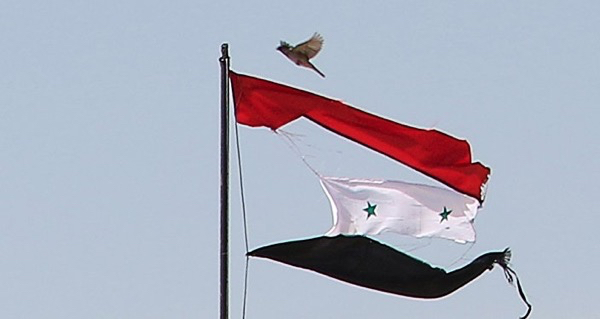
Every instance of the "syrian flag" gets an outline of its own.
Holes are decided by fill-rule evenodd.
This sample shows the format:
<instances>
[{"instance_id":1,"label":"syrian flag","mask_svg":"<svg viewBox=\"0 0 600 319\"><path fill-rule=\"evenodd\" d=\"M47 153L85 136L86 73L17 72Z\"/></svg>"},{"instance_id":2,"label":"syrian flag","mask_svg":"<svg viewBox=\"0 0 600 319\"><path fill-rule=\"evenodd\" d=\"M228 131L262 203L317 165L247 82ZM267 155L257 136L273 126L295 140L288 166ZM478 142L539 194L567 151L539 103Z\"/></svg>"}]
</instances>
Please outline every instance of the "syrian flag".
<instances>
[{"instance_id":1,"label":"syrian flag","mask_svg":"<svg viewBox=\"0 0 600 319\"><path fill-rule=\"evenodd\" d=\"M304 117L333 132L390 157L445 184L450 187L483 202L483 189L491 170L478 162L473 162L470 147L467 141L459 139L433 129L423 129L407 126L360 110L336 100L327 98L305 91L262 79L230 72L237 123L254 127L266 127L276 130L282 126L299 118Z\"/></svg>"},{"instance_id":2,"label":"syrian flag","mask_svg":"<svg viewBox=\"0 0 600 319\"><path fill-rule=\"evenodd\" d=\"M333 216L333 226L325 235L334 236L339 234L354 235L375 235L388 231L416 237L439 237L453 240L460 243L474 242L476 236L473 224L479 205L476 199L448 189L425 185L395 181L320 177L321 184L331 204Z\"/></svg>"}]
</instances>

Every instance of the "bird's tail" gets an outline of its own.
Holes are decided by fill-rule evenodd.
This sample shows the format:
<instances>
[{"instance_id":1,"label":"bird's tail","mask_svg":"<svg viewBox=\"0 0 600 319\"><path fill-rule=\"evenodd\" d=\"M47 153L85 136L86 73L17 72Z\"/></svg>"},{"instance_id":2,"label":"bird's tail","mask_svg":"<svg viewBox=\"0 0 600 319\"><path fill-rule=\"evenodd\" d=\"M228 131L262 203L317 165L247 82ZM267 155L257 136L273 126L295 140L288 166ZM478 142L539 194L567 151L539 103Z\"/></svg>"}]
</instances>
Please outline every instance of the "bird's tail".
<instances>
[{"instance_id":1,"label":"bird's tail","mask_svg":"<svg viewBox=\"0 0 600 319\"><path fill-rule=\"evenodd\" d=\"M325 78L325 75L319 70L309 61L308 63L313 70L315 71L324 78Z\"/></svg>"}]
</instances>

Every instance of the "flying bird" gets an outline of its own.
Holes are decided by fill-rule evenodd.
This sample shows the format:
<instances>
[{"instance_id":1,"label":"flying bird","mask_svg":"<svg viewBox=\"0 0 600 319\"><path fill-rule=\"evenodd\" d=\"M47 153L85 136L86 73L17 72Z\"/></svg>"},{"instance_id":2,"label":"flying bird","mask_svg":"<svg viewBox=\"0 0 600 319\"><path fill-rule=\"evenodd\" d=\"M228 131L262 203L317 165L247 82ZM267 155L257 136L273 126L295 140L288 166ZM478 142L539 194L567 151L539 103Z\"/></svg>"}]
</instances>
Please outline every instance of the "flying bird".
<instances>
[{"instance_id":1,"label":"flying bird","mask_svg":"<svg viewBox=\"0 0 600 319\"><path fill-rule=\"evenodd\" d=\"M280 51L293 62L297 65L312 69L324 78L326 76L312 64L309 60L316 56L320 51L322 47L324 40L322 36L317 33L315 33L310 39L306 41L295 46L293 46L288 43L284 41L280 41L280 46L276 49Z\"/></svg>"}]
</instances>

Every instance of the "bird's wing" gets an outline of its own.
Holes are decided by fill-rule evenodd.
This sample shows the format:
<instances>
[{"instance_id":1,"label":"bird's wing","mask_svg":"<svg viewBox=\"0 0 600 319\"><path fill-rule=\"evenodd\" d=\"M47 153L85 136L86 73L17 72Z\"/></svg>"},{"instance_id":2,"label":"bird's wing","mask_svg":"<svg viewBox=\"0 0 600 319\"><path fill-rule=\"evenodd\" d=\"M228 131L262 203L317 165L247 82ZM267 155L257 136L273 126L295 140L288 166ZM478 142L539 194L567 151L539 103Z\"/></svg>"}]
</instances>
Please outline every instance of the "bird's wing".
<instances>
[{"instance_id":1,"label":"bird's wing","mask_svg":"<svg viewBox=\"0 0 600 319\"><path fill-rule=\"evenodd\" d=\"M315 33L310 39L302 43L295 46L293 50L299 53L306 55L310 59L317 55L320 51L322 47L324 40L322 36L317 33Z\"/></svg>"}]
</instances>

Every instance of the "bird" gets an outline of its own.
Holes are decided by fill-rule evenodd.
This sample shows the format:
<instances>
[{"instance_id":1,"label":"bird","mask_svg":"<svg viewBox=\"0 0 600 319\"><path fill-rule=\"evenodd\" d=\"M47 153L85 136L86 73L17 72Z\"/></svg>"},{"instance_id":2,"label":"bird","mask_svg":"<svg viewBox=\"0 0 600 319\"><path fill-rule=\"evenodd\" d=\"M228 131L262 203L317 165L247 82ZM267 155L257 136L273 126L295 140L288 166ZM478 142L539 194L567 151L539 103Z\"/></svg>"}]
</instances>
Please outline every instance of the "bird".
<instances>
[{"instance_id":1,"label":"bird","mask_svg":"<svg viewBox=\"0 0 600 319\"><path fill-rule=\"evenodd\" d=\"M279 51L297 65L312 69L324 78L326 76L312 64L309 60L316 56L320 51L322 47L324 40L322 36L318 33L314 33L314 35L308 40L295 46L293 46L288 43L284 41L280 41L280 45L276 48Z\"/></svg>"}]
</instances>

